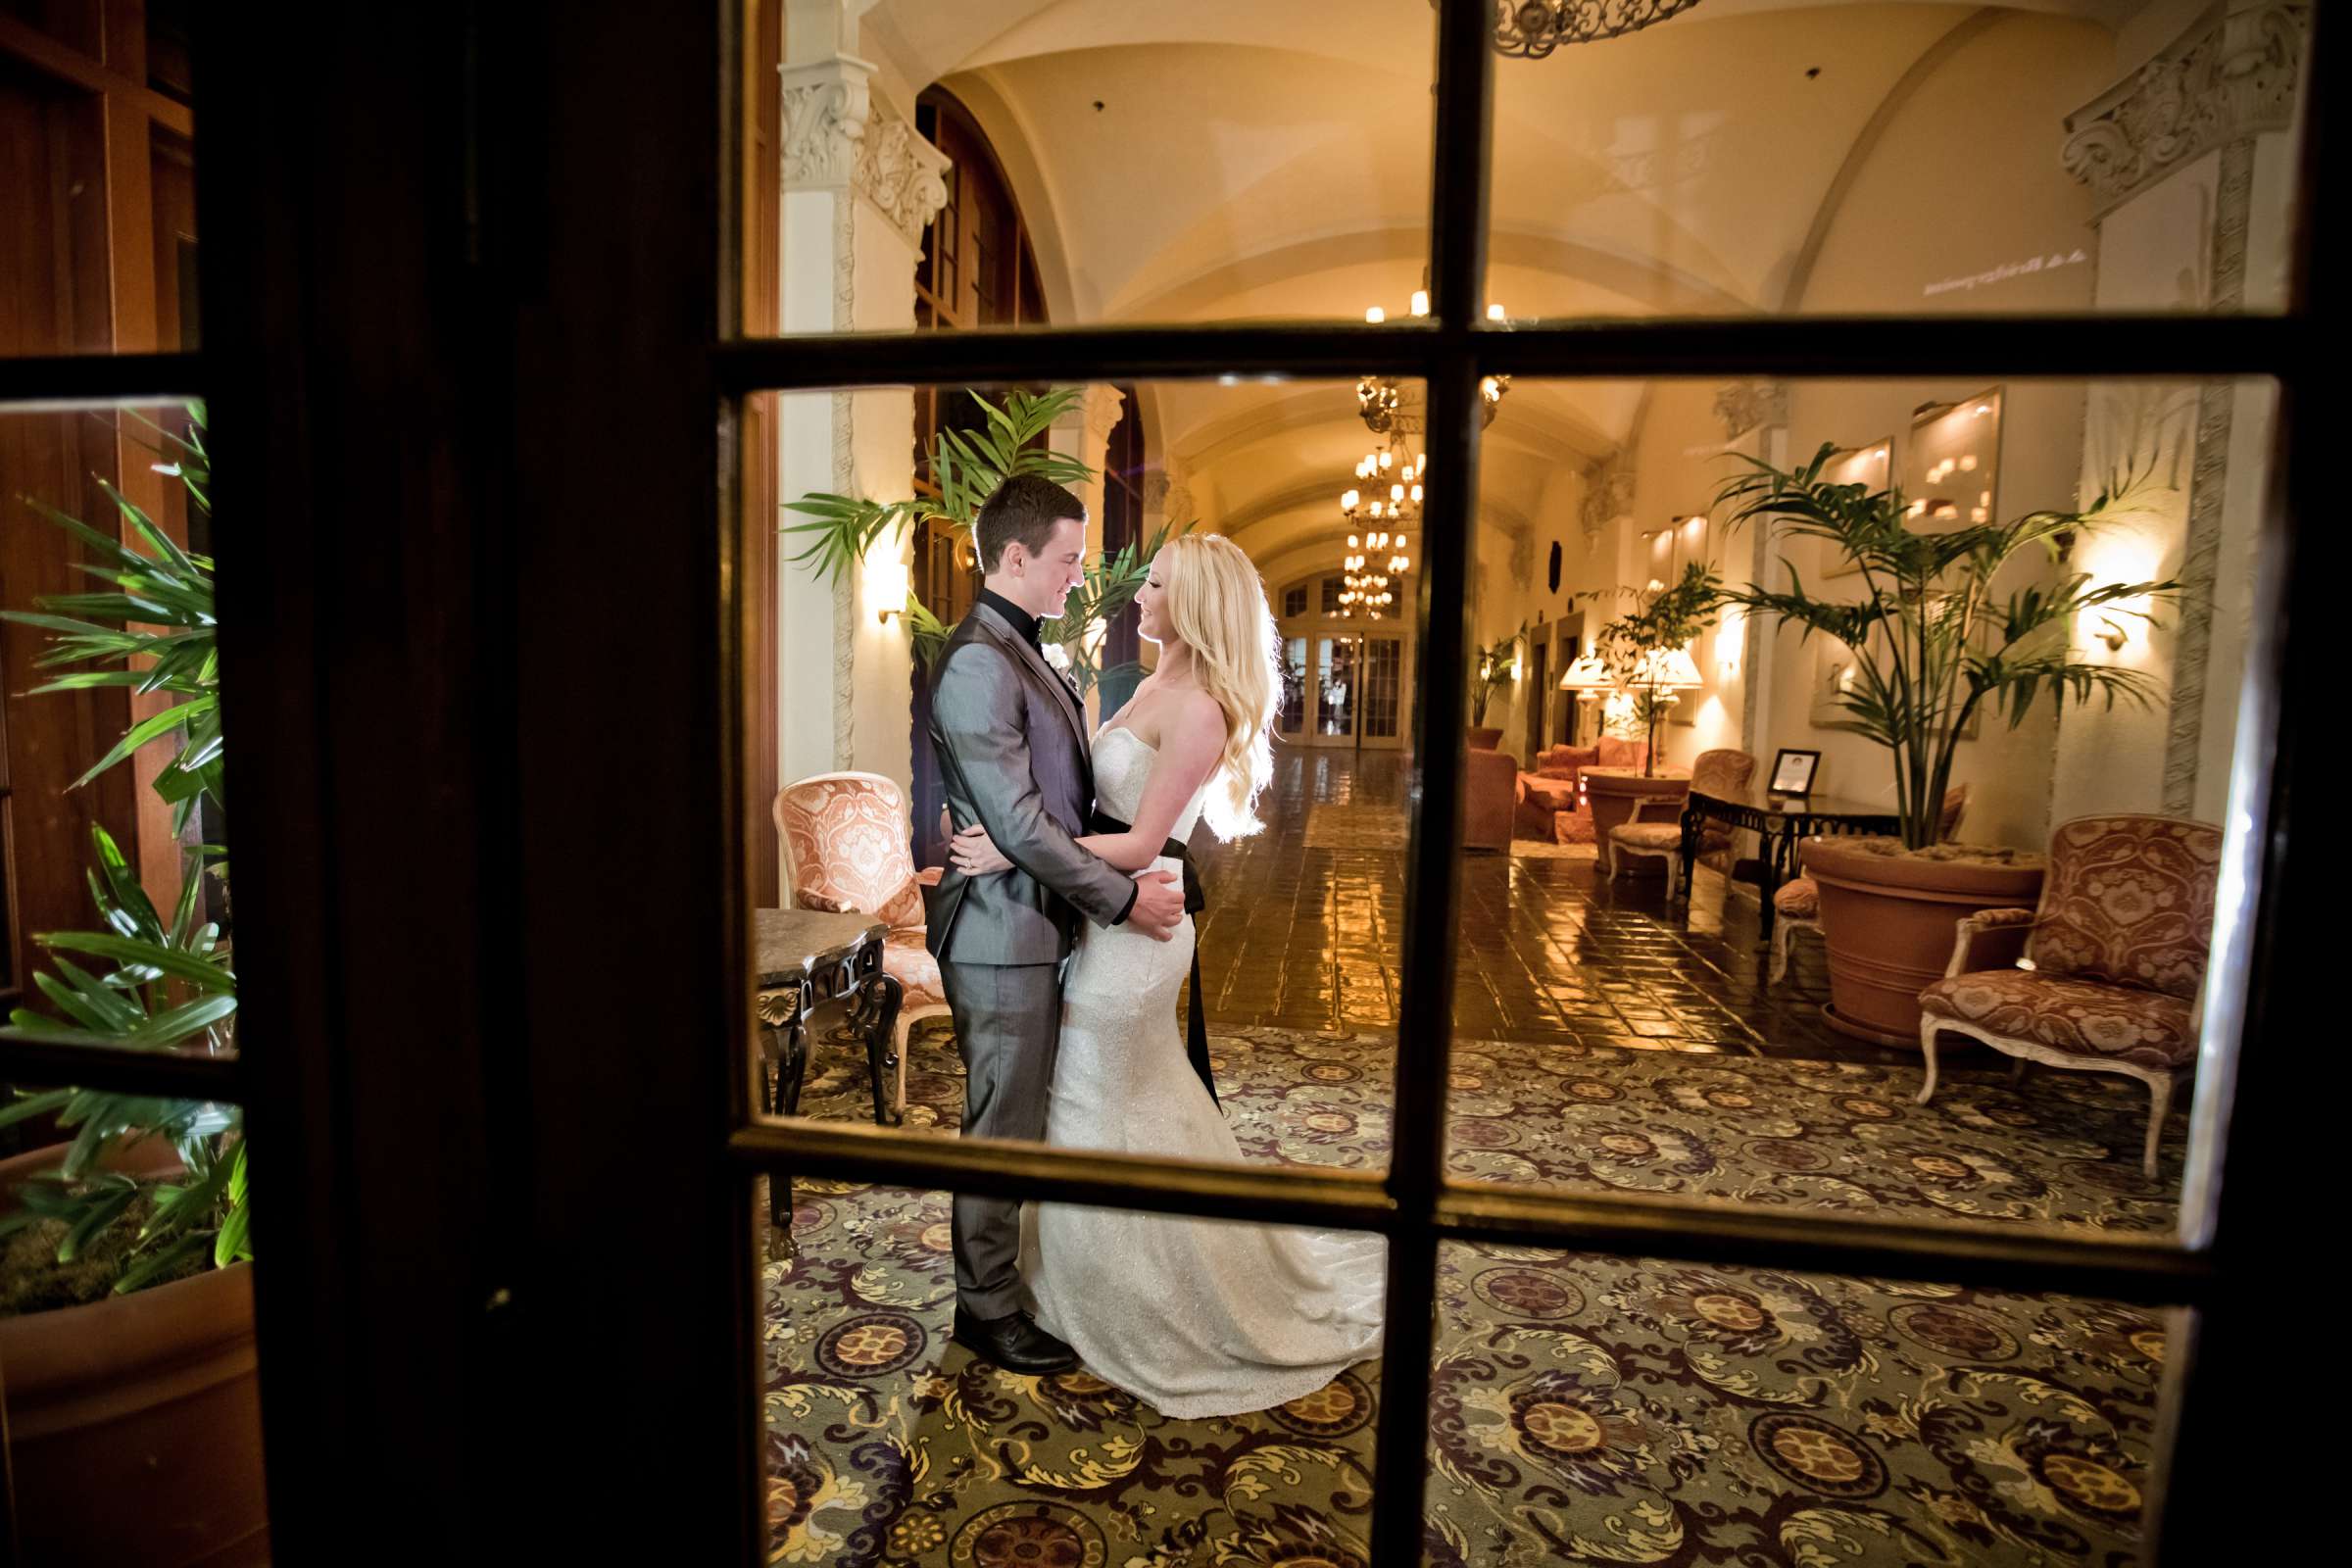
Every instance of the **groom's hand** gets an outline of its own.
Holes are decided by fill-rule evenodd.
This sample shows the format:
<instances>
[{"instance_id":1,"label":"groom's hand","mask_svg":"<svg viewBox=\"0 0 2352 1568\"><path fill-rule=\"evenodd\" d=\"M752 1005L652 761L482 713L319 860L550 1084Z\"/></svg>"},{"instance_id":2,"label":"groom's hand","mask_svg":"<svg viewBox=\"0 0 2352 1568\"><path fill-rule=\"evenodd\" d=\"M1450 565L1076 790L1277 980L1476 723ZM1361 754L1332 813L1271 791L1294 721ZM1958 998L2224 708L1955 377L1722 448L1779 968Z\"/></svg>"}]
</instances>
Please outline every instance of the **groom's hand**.
<instances>
[{"instance_id":1,"label":"groom's hand","mask_svg":"<svg viewBox=\"0 0 2352 1568\"><path fill-rule=\"evenodd\" d=\"M1181 878L1175 873L1162 870L1149 870L1135 874L1138 887L1136 898L1124 924L1159 941L1169 941L1185 913Z\"/></svg>"}]
</instances>

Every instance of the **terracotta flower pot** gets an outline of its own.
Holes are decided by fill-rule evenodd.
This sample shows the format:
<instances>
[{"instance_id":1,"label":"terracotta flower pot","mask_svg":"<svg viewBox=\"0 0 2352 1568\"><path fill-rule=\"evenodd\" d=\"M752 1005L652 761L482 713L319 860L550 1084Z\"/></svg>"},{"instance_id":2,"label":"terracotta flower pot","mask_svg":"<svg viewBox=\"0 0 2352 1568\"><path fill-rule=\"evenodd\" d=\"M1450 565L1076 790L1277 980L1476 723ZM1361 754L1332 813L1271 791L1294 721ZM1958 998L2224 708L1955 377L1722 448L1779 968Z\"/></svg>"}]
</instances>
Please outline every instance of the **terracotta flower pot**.
<instances>
[{"instance_id":1,"label":"terracotta flower pot","mask_svg":"<svg viewBox=\"0 0 2352 1568\"><path fill-rule=\"evenodd\" d=\"M1908 852L1893 838L1835 836L1808 839L1802 847L1802 869L1817 882L1832 996L1824 1014L1841 1032L1885 1046L1919 1048L1919 992L1945 974L1959 919L1984 908L2037 906L2043 874L2042 858L2036 854L1951 844Z\"/></svg>"},{"instance_id":2,"label":"terracotta flower pot","mask_svg":"<svg viewBox=\"0 0 2352 1568\"><path fill-rule=\"evenodd\" d=\"M1501 728L1471 727L1465 732L1469 749L1489 751L1497 750L1503 733Z\"/></svg>"},{"instance_id":3,"label":"terracotta flower pot","mask_svg":"<svg viewBox=\"0 0 2352 1568\"><path fill-rule=\"evenodd\" d=\"M63 1568L138 1562L145 1568L218 1568L269 1562L250 1266L241 1264L92 1303L0 1320L0 1359L22 1561ZM61 1145L0 1161L0 1209L21 1179L62 1158ZM122 1165L141 1174L160 1174L176 1164L169 1145L153 1140L134 1148Z\"/></svg>"}]
</instances>

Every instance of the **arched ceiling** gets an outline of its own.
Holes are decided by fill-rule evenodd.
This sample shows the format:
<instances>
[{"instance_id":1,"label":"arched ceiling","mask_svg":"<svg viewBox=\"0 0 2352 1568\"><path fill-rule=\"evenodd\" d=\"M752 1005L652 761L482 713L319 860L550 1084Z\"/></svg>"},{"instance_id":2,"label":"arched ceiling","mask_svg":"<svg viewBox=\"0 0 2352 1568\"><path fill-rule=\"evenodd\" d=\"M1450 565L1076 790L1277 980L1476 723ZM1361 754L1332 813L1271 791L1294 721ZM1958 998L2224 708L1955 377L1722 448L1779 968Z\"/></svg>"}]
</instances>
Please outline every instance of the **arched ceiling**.
<instances>
[{"instance_id":1,"label":"arched ceiling","mask_svg":"<svg viewBox=\"0 0 2352 1568\"><path fill-rule=\"evenodd\" d=\"M858 47L908 92L936 80L960 93L997 142L1034 227L1054 319L1079 322L1356 318L1372 303L1400 315L1426 262L1434 12L1427 0L880 0L861 19ZM1488 295L1518 317L1777 312L1798 258L1851 148L1909 70L1982 7L1923 0L1707 0L1683 16L1623 39L1566 49L1547 60L1497 62ZM1343 527L1332 500L1371 439L1356 417L1351 385L1160 385L1147 395L1152 450L1185 471L1199 514L1263 561ZM1489 435L1482 485L1489 521L1522 527L1562 469L1582 469L1630 440L1642 394L1637 386L1580 383L1516 387ZM2022 0L2002 8L2117 23L2141 0Z\"/></svg>"}]
</instances>

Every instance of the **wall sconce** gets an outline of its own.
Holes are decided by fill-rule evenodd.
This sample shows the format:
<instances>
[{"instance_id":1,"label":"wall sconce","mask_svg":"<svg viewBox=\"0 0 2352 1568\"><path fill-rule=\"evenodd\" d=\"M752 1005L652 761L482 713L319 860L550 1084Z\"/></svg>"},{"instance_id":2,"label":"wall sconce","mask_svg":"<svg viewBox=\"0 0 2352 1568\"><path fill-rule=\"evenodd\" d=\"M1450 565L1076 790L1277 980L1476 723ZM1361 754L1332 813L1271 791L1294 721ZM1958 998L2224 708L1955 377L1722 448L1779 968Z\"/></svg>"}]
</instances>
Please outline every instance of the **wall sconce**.
<instances>
[{"instance_id":1,"label":"wall sconce","mask_svg":"<svg viewBox=\"0 0 2352 1568\"><path fill-rule=\"evenodd\" d=\"M1737 608L1723 612L1715 633L1715 659L1720 675L1727 678L1736 677L1740 671L1744 638L1744 616Z\"/></svg>"},{"instance_id":2,"label":"wall sconce","mask_svg":"<svg viewBox=\"0 0 2352 1568\"><path fill-rule=\"evenodd\" d=\"M867 558L863 569L865 602L876 608L878 623L886 625L895 617L903 617L911 592L910 567L893 557L875 556Z\"/></svg>"},{"instance_id":3,"label":"wall sconce","mask_svg":"<svg viewBox=\"0 0 2352 1568\"><path fill-rule=\"evenodd\" d=\"M2112 615L2102 615L2100 629L2091 634L2098 640L2106 644L2111 653L2119 653L2130 636L2126 626Z\"/></svg>"}]
</instances>

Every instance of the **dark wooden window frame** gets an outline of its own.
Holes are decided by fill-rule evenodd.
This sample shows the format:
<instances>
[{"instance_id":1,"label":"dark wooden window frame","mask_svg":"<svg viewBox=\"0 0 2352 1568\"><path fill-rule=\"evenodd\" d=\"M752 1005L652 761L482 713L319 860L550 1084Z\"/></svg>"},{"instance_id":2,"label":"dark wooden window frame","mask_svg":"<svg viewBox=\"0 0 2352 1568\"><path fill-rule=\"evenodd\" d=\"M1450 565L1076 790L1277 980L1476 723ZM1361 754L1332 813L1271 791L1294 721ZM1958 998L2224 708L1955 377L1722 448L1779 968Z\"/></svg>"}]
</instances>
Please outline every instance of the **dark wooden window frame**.
<instances>
[{"instance_id":1,"label":"dark wooden window frame","mask_svg":"<svg viewBox=\"0 0 2352 1568\"><path fill-rule=\"evenodd\" d=\"M0 362L0 407L122 406L209 394L219 460L224 693L241 819L270 833L239 855L245 1057L219 1061L0 1045L0 1077L248 1100L257 1176L278 1193L257 1280L274 1539L286 1561L326 1555L363 1517L379 1546L462 1539L488 1554L558 1533L557 1485L579 1474L555 1408L592 1388L601 1428L635 1434L628 1485L597 1495L600 1545L760 1550L751 1176L767 1169L1217 1216L1356 1227L1386 1234L1392 1255L1372 1544L1382 1566L1418 1562L1437 1247L1479 1237L1624 1254L2086 1293L2191 1309L2159 1412L2159 1456L2197 1485L2152 1488L2162 1550L2181 1554L2228 1526L2270 1463L2244 1437L2299 1186L2298 1089L2275 1052L2300 1024L2301 931L2317 928L2317 868L2289 860L2293 785L2312 765L2278 716L2315 701L2335 578L2311 558L2339 498L2323 466L2348 412L2327 353L2342 159L2328 126L2332 33L2315 29L2293 299L2285 317L1590 321L1490 331L1479 318L1491 66L1484 0L1441 5L1430 318L1412 324L1096 328L745 340L735 283L736 8L660 19L583 7L553 30L476 15L311 30L304 78L269 71L271 19L222 16L196 44L206 105L203 353ZM2275 377L2282 390L2181 1232L2173 1242L2097 1239L1449 1183L1443 1168L1464 691L1455 679L1418 682L1413 801L1394 1154L1387 1175L1229 1168L757 1118L751 1112L741 565L746 552L726 452L741 400L763 390L894 384L1354 375L1374 369L1428 382L1434 472L1416 604L1427 669L1462 667L1482 375ZM378 181L376 222L351 232L336 154L367 149L414 181ZM614 778L577 764L582 745L610 738L616 692L654 767ZM459 816L385 844L420 759ZM389 625L357 637L339 612L354 584L405 586ZM620 397L637 402L630 439L582 464L578 439ZM415 483L353 487L347 474L391 457ZM669 518L663 551L628 553L651 514ZM661 204L665 222L612 225L632 203ZM384 1511L374 1490L399 1466L404 1506ZM577 681L582 651L629 657Z\"/></svg>"}]
</instances>

